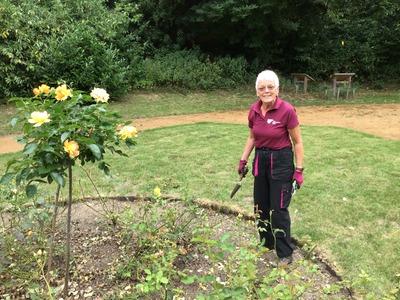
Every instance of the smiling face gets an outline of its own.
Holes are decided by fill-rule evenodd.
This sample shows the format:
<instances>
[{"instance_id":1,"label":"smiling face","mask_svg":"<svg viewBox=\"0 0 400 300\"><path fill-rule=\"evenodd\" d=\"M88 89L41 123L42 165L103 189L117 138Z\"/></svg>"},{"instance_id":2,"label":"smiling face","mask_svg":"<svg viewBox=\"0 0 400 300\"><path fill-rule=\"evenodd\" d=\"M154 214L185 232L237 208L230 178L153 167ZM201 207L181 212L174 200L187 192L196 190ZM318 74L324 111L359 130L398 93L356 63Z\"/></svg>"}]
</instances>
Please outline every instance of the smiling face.
<instances>
[{"instance_id":1,"label":"smiling face","mask_svg":"<svg viewBox=\"0 0 400 300\"><path fill-rule=\"evenodd\" d=\"M256 93L263 103L264 104L269 105L273 104L279 92L279 88L275 83L273 80L259 80L257 86Z\"/></svg>"}]
</instances>

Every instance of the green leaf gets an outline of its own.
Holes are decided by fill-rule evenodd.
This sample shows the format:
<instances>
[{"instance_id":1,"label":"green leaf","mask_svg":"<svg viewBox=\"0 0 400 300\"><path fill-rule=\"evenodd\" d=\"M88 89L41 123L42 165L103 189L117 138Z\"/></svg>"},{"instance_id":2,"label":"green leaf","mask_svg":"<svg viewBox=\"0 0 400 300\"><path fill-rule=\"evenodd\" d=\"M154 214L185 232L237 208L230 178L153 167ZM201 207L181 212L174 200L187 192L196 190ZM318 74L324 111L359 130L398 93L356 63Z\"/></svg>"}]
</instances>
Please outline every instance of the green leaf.
<instances>
[{"instance_id":1,"label":"green leaf","mask_svg":"<svg viewBox=\"0 0 400 300\"><path fill-rule=\"evenodd\" d=\"M92 144L96 142L95 139L91 138L81 137L79 139L79 143L81 144L83 143L88 144Z\"/></svg>"},{"instance_id":2,"label":"green leaf","mask_svg":"<svg viewBox=\"0 0 400 300\"><path fill-rule=\"evenodd\" d=\"M54 162L55 155L51 153L46 153L44 156L44 161L48 164L50 164Z\"/></svg>"},{"instance_id":3,"label":"green leaf","mask_svg":"<svg viewBox=\"0 0 400 300\"><path fill-rule=\"evenodd\" d=\"M27 185L26 188L26 194L28 198L33 198L37 191L37 187L34 185Z\"/></svg>"},{"instance_id":4,"label":"green leaf","mask_svg":"<svg viewBox=\"0 0 400 300\"><path fill-rule=\"evenodd\" d=\"M111 173L109 168L105 162L103 161L104 162L100 162L98 166L100 170L103 170L106 175L109 176L110 176Z\"/></svg>"},{"instance_id":5,"label":"green leaf","mask_svg":"<svg viewBox=\"0 0 400 300\"><path fill-rule=\"evenodd\" d=\"M13 98L9 98L8 101L9 102L15 102L20 103L21 100L24 100L24 98L20 97L11 97Z\"/></svg>"},{"instance_id":6,"label":"green leaf","mask_svg":"<svg viewBox=\"0 0 400 300\"><path fill-rule=\"evenodd\" d=\"M111 146L110 146L106 146L110 151L112 154L115 154L115 150L116 152L115 147Z\"/></svg>"},{"instance_id":7,"label":"green leaf","mask_svg":"<svg viewBox=\"0 0 400 300\"><path fill-rule=\"evenodd\" d=\"M151 274L151 271L149 269L145 269L144 272L149 275Z\"/></svg>"},{"instance_id":8,"label":"green leaf","mask_svg":"<svg viewBox=\"0 0 400 300\"><path fill-rule=\"evenodd\" d=\"M25 145L23 152L24 155L28 155L33 153L37 148L38 147L38 143L34 142L33 143L29 143Z\"/></svg>"},{"instance_id":9,"label":"green leaf","mask_svg":"<svg viewBox=\"0 0 400 300\"><path fill-rule=\"evenodd\" d=\"M197 278L197 276L195 275L191 276L185 276L185 277L181 279L181 282L184 284L190 284L194 283Z\"/></svg>"},{"instance_id":10,"label":"green leaf","mask_svg":"<svg viewBox=\"0 0 400 300\"><path fill-rule=\"evenodd\" d=\"M103 170L106 176L110 176L111 175L111 171L110 170L106 165Z\"/></svg>"},{"instance_id":11,"label":"green leaf","mask_svg":"<svg viewBox=\"0 0 400 300\"><path fill-rule=\"evenodd\" d=\"M19 185L20 185L22 181L26 180L31 173L32 173L32 169L29 167L25 167L17 174L16 179L16 184Z\"/></svg>"},{"instance_id":12,"label":"green leaf","mask_svg":"<svg viewBox=\"0 0 400 300\"><path fill-rule=\"evenodd\" d=\"M203 282L207 283L215 281L215 276L211 275L207 275L209 276L203 276L198 279L200 280L198 281Z\"/></svg>"},{"instance_id":13,"label":"green leaf","mask_svg":"<svg viewBox=\"0 0 400 300\"><path fill-rule=\"evenodd\" d=\"M27 139L26 137L18 136L17 135L16 139L19 145L20 144L25 144L27 143Z\"/></svg>"},{"instance_id":14,"label":"green leaf","mask_svg":"<svg viewBox=\"0 0 400 300\"><path fill-rule=\"evenodd\" d=\"M63 187L65 186L66 182L64 177L60 174L56 172L51 172L50 174L53 180L58 184Z\"/></svg>"},{"instance_id":15,"label":"green leaf","mask_svg":"<svg viewBox=\"0 0 400 300\"><path fill-rule=\"evenodd\" d=\"M126 139L126 141L125 142L128 147L132 147L136 145L137 142L132 140L133 139Z\"/></svg>"},{"instance_id":16,"label":"green leaf","mask_svg":"<svg viewBox=\"0 0 400 300\"><path fill-rule=\"evenodd\" d=\"M235 247L233 245L226 243L222 243L224 244L221 244L220 248L225 251L226 250L232 253L233 251L234 253Z\"/></svg>"},{"instance_id":17,"label":"green leaf","mask_svg":"<svg viewBox=\"0 0 400 300\"><path fill-rule=\"evenodd\" d=\"M27 168L22 169L20 173L20 175L22 179L23 180L24 180L28 177L31 172L31 168L29 167L25 167Z\"/></svg>"},{"instance_id":18,"label":"green leaf","mask_svg":"<svg viewBox=\"0 0 400 300\"><path fill-rule=\"evenodd\" d=\"M69 132L64 132L61 136L61 142L63 143L69 136Z\"/></svg>"},{"instance_id":19,"label":"green leaf","mask_svg":"<svg viewBox=\"0 0 400 300\"><path fill-rule=\"evenodd\" d=\"M18 120L18 118L16 117L14 118L10 121L10 125L13 127L17 124Z\"/></svg>"},{"instance_id":20,"label":"green leaf","mask_svg":"<svg viewBox=\"0 0 400 300\"><path fill-rule=\"evenodd\" d=\"M23 132L24 134L28 134L32 131L33 127L33 124L29 123L27 123L23 125Z\"/></svg>"},{"instance_id":21,"label":"green leaf","mask_svg":"<svg viewBox=\"0 0 400 300\"><path fill-rule=\"evenodd\" d=\"M165 277L161 277L160 280L161 283L166 284L169 282L167 278Z\"/></svg>"},{"instance_id":22,"label":"green leaf","mask_svg":"<svg viewBox=\"0 0 400 300\"><path fill-rule=\"evenodd\" d=\"M7 172L10 167L15 164L18 163L18 160L14 158L15 159L10 159L7 163L5 172Z\"/></svg>"},{"instance_id":23,"label":"green leaf","mask_svg":"<svg viewBox=\"0 0 400 300\"><path fill-rule=\"evenodd\" d=\"M129 156L122 151L123 150L117 149L119 150L115 150L113 154L116 154L127 157Z\"/></svg>"},{"instance_id":24,"label":"green leaf","mask_svg":"<svg viewBox=\"0 0 400 300\"><path fill-rule=\"evenodd\" d=\"M7 184L14 178L15 174L16 173L7 173L3 175L0 180L0 184L6 185Z\"/></svg>"},{"instance_id":25,"label":"green leaf","mask_svg":"<svg viewBox=\"0 0 400 300\"><path fill-rule=\"evenodd\" d=\"M89 148L93 154L97 159L101 159L102 156L101 151L99 146L95 144L92 144L88 145Z\"/></svg>"},{"instance_id":26,"label":"green leaf","mask_svg":"<svg viewBox=\"0 0 400 300\"><path fill-rule=\"evenodd\" d=\"M224 233L226 234L223 234L221 238L220 237L221 242L224 242L228 240L231 236L232 235L228 233Z\"/></svg>"}]
</instances>

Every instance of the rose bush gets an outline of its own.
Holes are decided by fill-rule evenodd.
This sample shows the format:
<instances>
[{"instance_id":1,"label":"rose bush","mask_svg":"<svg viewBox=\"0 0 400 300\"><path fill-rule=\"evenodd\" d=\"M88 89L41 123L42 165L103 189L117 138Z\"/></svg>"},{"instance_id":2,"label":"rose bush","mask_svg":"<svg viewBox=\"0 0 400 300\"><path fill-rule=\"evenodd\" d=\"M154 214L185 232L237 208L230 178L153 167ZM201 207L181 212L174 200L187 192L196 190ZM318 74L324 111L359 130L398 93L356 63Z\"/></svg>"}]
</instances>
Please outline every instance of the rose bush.
<instances>
[{"instance_id":1,"label":"rose bush","mask_svg":"<svg viewBox=\"0 0 400 300\"><path fill-rule=\"evenodd\" d=\"M99 168L109 175L110 171L109 166L104 160L104 155L107 150L113 154L126 155L121 149L121 145L134 146L137 129L128 122L122 122L119 114L114 111L107 111L109 96L104 89L96 88L88 95L80 91L73 91L65 83L54 88L43 84L33 90L34 97L28 98L10 99L15 102L21 115L11 120L12 127L22 122L23 135L18 138L18 142L25 144L22 153L24 157L9 161L5 173L1 178L0 183L7 184L15 178L17 184L26 183L26 191L29 198L37 192L36 182L56 183L63 187L66 183L67 169L78 161L83 165L88 162L99 162Z\"/></svg>"}]
</instances>

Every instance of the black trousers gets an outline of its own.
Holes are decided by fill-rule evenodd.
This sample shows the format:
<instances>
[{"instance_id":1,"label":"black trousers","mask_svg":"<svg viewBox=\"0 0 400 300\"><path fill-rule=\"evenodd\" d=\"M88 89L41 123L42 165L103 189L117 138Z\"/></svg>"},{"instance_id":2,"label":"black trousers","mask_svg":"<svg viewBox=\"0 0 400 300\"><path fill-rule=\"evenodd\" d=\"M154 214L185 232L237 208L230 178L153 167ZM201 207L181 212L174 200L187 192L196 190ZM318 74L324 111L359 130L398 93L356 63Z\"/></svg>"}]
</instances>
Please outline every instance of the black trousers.
<instances>
[{"instance_id":1,"label":"black trousers","mask_svg":"<svg viewBox=\"0 0 400 300\"><path fill-rule=\"evenodd\" d=\"M253 162L254 188L254 210L258 220L257 226L259 231L260 239L264 246L276 250L277 255L281 258L289 256L293 253L293 246L291 242L291 234L290 229L291 225L291 221L288 209L291 199L292 176L294 172L293 153L292 148L286 148L279 150L271 150L267 148L256 149L255 157Z\"/></svg>"}]
</instances>

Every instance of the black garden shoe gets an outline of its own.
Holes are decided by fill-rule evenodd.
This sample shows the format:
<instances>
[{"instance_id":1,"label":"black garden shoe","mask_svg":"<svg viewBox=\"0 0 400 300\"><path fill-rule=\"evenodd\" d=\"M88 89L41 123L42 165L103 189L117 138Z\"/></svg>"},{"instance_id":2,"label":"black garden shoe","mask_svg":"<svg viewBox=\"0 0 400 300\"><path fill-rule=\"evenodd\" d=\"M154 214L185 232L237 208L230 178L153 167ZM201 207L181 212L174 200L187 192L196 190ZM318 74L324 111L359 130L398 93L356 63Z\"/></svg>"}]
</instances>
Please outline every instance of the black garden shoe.
<instances>
[{"instance_id":1,"label":"black garden shoe","mask_svg":"<svg viewBox=\"0 0 400 300\"><path fill-rule=\"evenodd\" d=\"M281 267L286 266L292 263L293 262L293 258L292 256L288 256L288 257L279 258L278 266Z\"/></svg>"}]
</instances>

